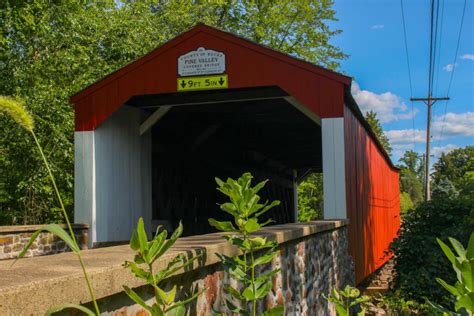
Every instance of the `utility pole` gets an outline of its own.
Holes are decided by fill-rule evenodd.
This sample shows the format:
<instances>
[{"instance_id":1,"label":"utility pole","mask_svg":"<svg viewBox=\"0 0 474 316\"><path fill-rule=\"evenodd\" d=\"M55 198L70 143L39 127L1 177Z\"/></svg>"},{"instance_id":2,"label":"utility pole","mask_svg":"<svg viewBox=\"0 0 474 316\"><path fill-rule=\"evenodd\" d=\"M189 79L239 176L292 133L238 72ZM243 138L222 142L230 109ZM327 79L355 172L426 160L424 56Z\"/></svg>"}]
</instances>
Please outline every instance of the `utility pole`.
<instances>
[{"instance_id":1,"label":"utility pole","mask_svg":"<svg viewBox=\"0 0 474 316\"><path fill-rule=\"evenodd\" d=\"M430 143L431 137L430 133L431 121L431 110L432 106L437 102L435 101L444 100L449 100L449 97L443 97L435 98L431 97L430 91L428 98L411 98L410 101L423 101L427 106L427 118L426 141L425 165L425 181L424 185L425 201L431 200L430 181L430 169L429 165L430 155Z\"/></svg>"}]
</instances>

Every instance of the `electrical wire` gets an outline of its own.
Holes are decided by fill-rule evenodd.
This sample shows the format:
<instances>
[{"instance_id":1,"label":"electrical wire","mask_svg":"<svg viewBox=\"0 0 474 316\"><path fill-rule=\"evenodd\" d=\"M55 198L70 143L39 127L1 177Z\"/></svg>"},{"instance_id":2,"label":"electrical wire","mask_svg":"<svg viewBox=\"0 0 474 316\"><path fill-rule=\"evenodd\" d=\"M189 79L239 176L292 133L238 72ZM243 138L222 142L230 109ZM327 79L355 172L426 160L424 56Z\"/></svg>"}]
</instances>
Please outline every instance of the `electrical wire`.
<instances>
[{"instance_id":1,"label":"electrical wire","mask_svg":"<svg viewBox=\"0 0 474 316\"><path fill-rule=\"evenodd\" d=\"M408 72L409 83L410 89L410 99L413 97L413 92L411 74L411 69L409 59L409 55L407 39L406 27L404 11L403 0L400 0L402 19L403 28L404 34L404 40L406 57ZM412 127L413 149L414 151L415 149L415 137L414 106L414 102L410 100L411 103L411 107Z\"/></svg>"},{"instance_id":2,"label":"electrical wire","mask_svg":"<svg viewBox=\"0 0 474 316\"><path fill-rule=\"evenodd\" d=\"M447 94L445 94L449 97L450 92L453 80L456 67L457 58L459 49L461 36L462 32L463 24L464 19L466 10L467 0L464 0L464 2L462 14L461 19L458 36L456 48L454 56L452 65L453 67L451 73L450 80L448 86ZM441 139L442 139L445 127L446 120L447 108L449 101L448 99L445 103L442 126L441 129L438 140L438 147Z\"/></svg>"}]
</instances>

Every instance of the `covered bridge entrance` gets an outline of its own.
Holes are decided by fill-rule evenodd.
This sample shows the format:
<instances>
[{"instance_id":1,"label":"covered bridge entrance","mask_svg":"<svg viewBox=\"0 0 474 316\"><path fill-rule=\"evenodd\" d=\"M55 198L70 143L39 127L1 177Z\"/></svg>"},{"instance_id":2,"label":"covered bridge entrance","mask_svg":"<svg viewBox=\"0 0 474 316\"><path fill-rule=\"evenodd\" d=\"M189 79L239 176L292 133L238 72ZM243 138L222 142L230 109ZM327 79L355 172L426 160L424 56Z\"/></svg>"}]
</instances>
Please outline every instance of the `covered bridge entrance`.
<instances>
[{"instance_id":1,"label":"covered bridge entrance","mask_svg":"<svg viewBox=\"0 0 474 316\"><path fill-rule=\"evenodd\" d=\"M357 282L364 278L387 260L385 250L399 229L399 200L398 173L371 131L350 94L351 78L283 54L205 25L199 25L71 97L71 101L75 106L75 221L90 224L90 241L92 245L128 240L139 217L144 217L149 234L160 224L171 230L182 220L186 234L199 234L211 231L206 219L224 216L216 204L222 198L216 194L214 177L236 177L248 170L258 179L270 179L269 183L262 194L264 198L281 200L282 204L267 215L282 224L297 221L297 184L309 171L324 172L324 218L329 219L350 218L350 250L355 262Z\"/></svg>"}]
</instances>

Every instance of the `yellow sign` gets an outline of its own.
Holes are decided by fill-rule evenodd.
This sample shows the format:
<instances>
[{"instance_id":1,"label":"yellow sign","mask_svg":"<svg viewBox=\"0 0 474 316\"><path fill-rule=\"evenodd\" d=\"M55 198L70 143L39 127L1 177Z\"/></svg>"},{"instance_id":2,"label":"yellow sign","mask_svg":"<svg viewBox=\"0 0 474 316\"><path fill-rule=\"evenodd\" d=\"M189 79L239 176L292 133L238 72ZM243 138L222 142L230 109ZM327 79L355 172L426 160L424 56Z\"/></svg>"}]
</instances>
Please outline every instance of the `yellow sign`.
<instances>
[{"instance_id":1,"label":"yellow sign","mask_svg":"<svg viewBox=\"0 0 474 316\"><path fill-rule=\"evenodd\" d=\"M218 75L198 77L185 77L177 79L177 91L187 91L200 90L219 89L223 89L228 88L228 78L226 74L222 75Z\"/></svg>"}]
</instances>

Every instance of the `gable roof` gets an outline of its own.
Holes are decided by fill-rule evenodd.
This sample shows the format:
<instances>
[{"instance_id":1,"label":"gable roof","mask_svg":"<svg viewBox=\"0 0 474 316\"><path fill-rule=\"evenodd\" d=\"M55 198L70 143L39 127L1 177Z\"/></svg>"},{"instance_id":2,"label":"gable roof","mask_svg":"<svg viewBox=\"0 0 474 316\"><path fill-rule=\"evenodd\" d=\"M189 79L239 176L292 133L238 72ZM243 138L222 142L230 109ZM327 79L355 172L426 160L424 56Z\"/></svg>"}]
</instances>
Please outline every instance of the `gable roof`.
<instances>
[{"instance_id":1,"label":"gable roof","mask_svg":"<svg viewBox=\"0 0 474 316\"><path fill-rule=\"evenodd\" d=\"M144 64L150 60L156 58L165 51L172 48L176 45L201 32L216 36L222 39L243 45L248 48L267 55L268 57L277 59L295 66L303 68L328 78L350 86L352 78L350 77L306 61L302 59L283 53L266 46L228 32L220 30L202 23L198 23L194 27L174 38L157 47L153 50L145 55L131 62L119 69L109 74L79 91L70 97L70 101L74 104L81 99L105 85Z\"/></svg>"},{"instance_id":2,"label":"gable roof","mask_svg":"<svg viewBox=\"0 0 474 316\"><path fill-rule=\"evenodd\" d=\"M133 96L149 94L177 93L177 61L180 56L201 47L222 52L226 55L226 73L229 79L229 89L278 86L319 117L343 117L344 87L350 86L352 78L282 53L234 35L203 24L198 24L189 30L158 47L149 53L108 75L72 96L69 101L75 105L76 131L93 130Z\"/></svg>"}]
</instances>

